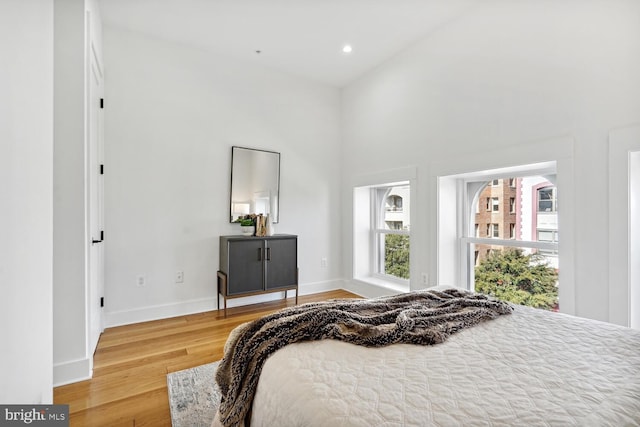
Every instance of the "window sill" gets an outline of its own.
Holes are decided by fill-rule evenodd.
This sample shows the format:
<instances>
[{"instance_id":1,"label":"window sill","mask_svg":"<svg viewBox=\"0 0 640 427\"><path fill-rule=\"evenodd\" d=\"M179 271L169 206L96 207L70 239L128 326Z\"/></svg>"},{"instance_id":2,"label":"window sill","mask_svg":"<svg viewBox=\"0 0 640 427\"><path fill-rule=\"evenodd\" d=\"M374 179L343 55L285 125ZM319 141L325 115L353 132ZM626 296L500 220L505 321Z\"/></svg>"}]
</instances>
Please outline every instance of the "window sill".
<instances>
[{"instance_id":1,"label":"window sill","mask_svg":"<svg viewBox=\"0 0 640 427\"><path fill-rule=\"evenodd\" d=\"M405 284L387 280L372 276L367 276L363 277L355 277L354 280L361 282L365 284L372 285L397 293L402 293L410 291L410 287L408 282Z\"/></svg>"}]
</instances>

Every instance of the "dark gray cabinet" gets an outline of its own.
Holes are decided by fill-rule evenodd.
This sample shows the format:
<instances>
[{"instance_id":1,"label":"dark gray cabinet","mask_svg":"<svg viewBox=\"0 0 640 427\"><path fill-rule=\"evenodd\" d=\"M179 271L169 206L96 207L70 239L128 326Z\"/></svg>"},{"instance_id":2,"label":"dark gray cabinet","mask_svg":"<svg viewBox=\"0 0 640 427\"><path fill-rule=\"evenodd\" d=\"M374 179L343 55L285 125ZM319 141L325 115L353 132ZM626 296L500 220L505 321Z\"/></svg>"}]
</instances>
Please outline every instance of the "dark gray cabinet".
<instances>
[{"instance_id":1,"label":"dark gray cabinet","mask_svg":"<svg viewBox=\"0 0 640 427\"><path fill-rule=\"evenodd\" d=\"M296 305L298 294L297 239L296 235L275 235L262 237L232 236L220 236L220 261L218 275L218 294L223 296L226 317L227 299L279 291L296 290Z\"/></svg>"}]
</instances>

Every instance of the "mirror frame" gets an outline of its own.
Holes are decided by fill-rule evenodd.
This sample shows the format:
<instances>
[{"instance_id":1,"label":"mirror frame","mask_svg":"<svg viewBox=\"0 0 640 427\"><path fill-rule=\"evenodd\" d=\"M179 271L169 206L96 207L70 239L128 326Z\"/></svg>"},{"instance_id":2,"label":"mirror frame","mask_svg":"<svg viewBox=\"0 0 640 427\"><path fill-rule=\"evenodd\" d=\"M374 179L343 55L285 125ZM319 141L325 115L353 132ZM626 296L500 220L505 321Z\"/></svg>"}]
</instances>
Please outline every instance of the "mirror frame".
<instances>
[{"instance_id":1,"label":"mirror frame","mask_svg":"<svg viewBox=\"0 0 640 427\"><path fill-rule=\"evenodd\" d=\"M234 171L236 175L239 173L239 168L237 164L236 153L240 150L266 154L269 155L273 155L277 163L277 169L275 178L276 186L276 198L273 208L274 206L276 212L274 216L272 212L270 212L271 218L270 217L272 223L279 223L280 177L280 153L273 151L236 146L232 146L231 155L231 165L229 203L230 222L233 223L236 218L234 218ZM253 188L251 192L255 194L262 190ZM261 213L259 212L248 212L251 213ZM275 177L271 177L272 180Z\"/></svg>"}]
</instances>

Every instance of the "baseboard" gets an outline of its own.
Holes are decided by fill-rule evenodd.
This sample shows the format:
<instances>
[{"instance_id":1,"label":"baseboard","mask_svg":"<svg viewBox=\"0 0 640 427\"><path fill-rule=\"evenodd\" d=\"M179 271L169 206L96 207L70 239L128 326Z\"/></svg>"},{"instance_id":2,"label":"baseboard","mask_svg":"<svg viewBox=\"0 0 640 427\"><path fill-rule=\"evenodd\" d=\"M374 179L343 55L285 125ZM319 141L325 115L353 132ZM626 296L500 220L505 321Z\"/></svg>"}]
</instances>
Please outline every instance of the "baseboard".
<instances>
[{"instance_id":1,"label":"baseboard","mask_svg":"<svg viewBox=\"0 0 640 427\"><path fill-rule=\"evenodd\" d=\"M111 312L105 313L105 327L112 327L161 319L216 310L217 306L215 296L212 297L154 306L143 307L135 309ZM344 281L339 279L337 280L301 284L299 287L299 295L306 295L344 288ZM285 291L266 294L250 296L242 298L228 299L227 304L228 308L259 303L272 301L282 299ZM293 297L296 293L293 291L288 291L287 297ZM220 298L220 306L222 307L222 298Z\"/></svg>"},{"instance_id":2,"label":"baseboard","mask_svg":"<svg viewBox=\"0 0 640 427\"><path fill-rule=\"evenodd\" d=\"M67 362L57 363L53 365L53 386L56 387L81 381L89 379L92 377L92 358L85 358Z\"/></svg>"},{"instance_id":3,"label":"baseboard","mask_svg":"<svg viewBox=\"0 0 640 427\"><path fill-rule=\"evenodd\" d=\"M308 283L299 286L299 295L309 295L317 293L330 291L334 290L345 289L345 281L341 279L333 279L335 280L328 281Z\"/></svg>"},{"instance_id":4,"label":"baseboard","mask_svg":"<svg viewBox=\"0 0 640 427\"><path fill-rule=\"evenodd\" d=\"M181 302L144 307L128 310L109 312L105 313L105 327L112 327L163 319L185 315L209 311L217 309L216 304L215 296L212 297L185 301Z\"/></svg>"}]
</instances>

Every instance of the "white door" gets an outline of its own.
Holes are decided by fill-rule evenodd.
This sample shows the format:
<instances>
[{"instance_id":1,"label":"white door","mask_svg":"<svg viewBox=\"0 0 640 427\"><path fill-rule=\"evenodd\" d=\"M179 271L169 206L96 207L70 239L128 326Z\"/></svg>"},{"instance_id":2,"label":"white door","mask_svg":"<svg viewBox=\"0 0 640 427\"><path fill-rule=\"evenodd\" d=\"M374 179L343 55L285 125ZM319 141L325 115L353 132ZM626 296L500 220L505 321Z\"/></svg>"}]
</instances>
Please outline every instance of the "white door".
<instances>
[{"instance_id":1,"label":"white door","mask_svg":"<svg viewBox=\"0 0 640 427\"><path fill-rule=\"evenodd\" d=\"M102 304L104 293L104 251L103 200L103 75L102 66L92 41L89 45L88 95L87 128L88 135L87 176L88 185L87 186L89 243L88 258L88 282L87 303L89 326L88 354L92 355L96 348L100 335L103 330L103 311Z\"/></svg>"}]
</instances>

